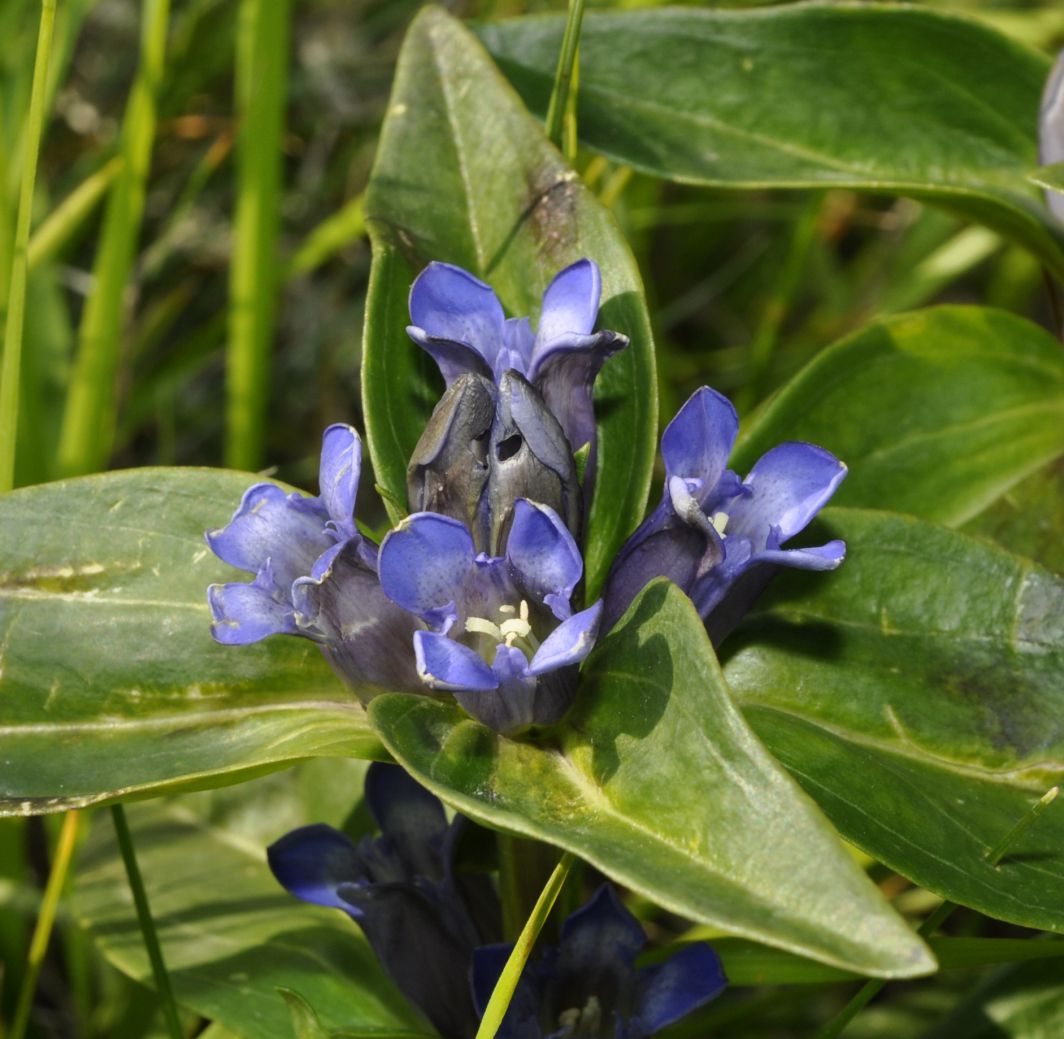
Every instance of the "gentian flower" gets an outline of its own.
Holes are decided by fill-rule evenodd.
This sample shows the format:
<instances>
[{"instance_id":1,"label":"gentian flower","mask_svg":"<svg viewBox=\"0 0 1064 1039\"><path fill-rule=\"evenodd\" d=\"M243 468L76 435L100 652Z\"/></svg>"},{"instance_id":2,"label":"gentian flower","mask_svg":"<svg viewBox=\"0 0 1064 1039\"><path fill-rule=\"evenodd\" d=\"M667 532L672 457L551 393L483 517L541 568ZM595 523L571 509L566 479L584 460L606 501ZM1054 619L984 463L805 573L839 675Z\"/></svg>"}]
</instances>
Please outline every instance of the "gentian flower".
<instances>
[{"instance_id":1,"label":"gentian flower","mask_svg":"<svg viewBox=\"0 0 1064 1039\"><path fill-rule=\"evenodd\" d=\"M501 936L501 915L497 897L488 875L458 873L455 868L456 845L468 821L459 815L448 825L441 803L397 766L373 763L367 773L365 791L367 803L380 828L381 837L363 839L357 846L344 834L324 824L305 826L286 835L268 848L268 863L278 881L292 894L308 902L344 910L361 927L380 962L402 992L447 1039L467 1039L475 1034L477 1018L470 994L469 973L474 948Z\"/></svg>"},{"instance_id":2,"label":"gentian flower","mask_svg":"<svg viewBox=\"0 0 1064 1039\"><path fill-rule=\"evenodd\" d=\"M412 636L418 676L429 688L450 692L465 710L498 732L509 733L558 721L568 708L575 693L577 666L592 648L598 631L602 602L574 614L570 602L584 571L581 555L572 535L553 509L522 499L517 500L503 557L478 553L467 527L453 518L424 512L410 516L384 538L379 557L380 585L393 602L416 615L425 626Z\"/></svg>"},{"instance_id":3,"label":"gentian flower","mask_svg":"<svg viewBox=\"0 0 1064 1039\"><path fill-rule=\"evenodd\" d=\"M584 258L561 271L546 289L535 334L527 317L507 319L494 290L462 268L439 262L430 263L415 281L410 294L411 325L407 333L435 359L448 386L464 374L475 373L499 384L507 371L519 373L541 395L547 410L556 417L573 453L590 444L589 473L593 471L595 426L591 392L595 378L608 357L629 343L626 336L610 331L592 332L597 317L601 288L600 271L594 262Z\"/></svg>"},{"instance_id":4,"label":"gentian flower","mask_svg":"<svg viewBox=\"0 0 1064 1039\"><path fill-rule=\"evenodd\" d=\"M704 386L687 401L663 433L661 449L667 475L662 503L623 546L607 578L603 624L609 629L620 617L644 585L657 576L668 577L689 595L703 618L715 645L722 641L781 565L816 571L836 569L845 557L845 542L835 540L816 548L784 549L781 545L803 530L830 498L846 474L846 466L825 449L799 441L780 444L763 455L743 481L726 465L738 432L738 417L729 400Z\"/></svg>"},{"instance_id":5,"label":"gentian flower","mask_svg":"<svg viewBox=\"0 0 1064 1039\"><path fill-rule=\"evenodd\" d=\"M275 484L263 482L249 488L227 527L206 533L207 544L221 560L255 575L253 582L210 585L208 598L213 618L212 636L223 644L248 644L278 633L304 636L317 642L336 671L359 693L366 696L376 687L399 689L418 686L408 648L415 624L381 591L376 572L377 546L359 533L353 517L361 466L361 441L353 428L337 424L324 432L319 477L321 494L316 497L288 494Z\"/></svg>"},{"instance_id":6,"label":"gentian flower","mask_svg":"<svg viewBox=\"0 0 1064 1039\"><path fill-rule=\"evenodd\" d=\"M571 531L579 530L581 517L581 495L573 454L560 425L533 387L516 371L502 373L497 384L476 373L462 374L448 387L417 444L408 469L408 495L411 512L435 512L458 519L469 528L478 551L498 554L504 546L516 499L526 498L554 508Z\"/></svg>"},{"instance_id":7,"label":"gentian flower","mask_svg":"<svg viewBox=\"0 0 1064 1039\"><path fill-rule=\"evenodd\" d=\"M727 983L718 955L705 943L690 944L663 963L638 969L634 963L646 940L642 927L617 899L610 885L603 885L588 903L564 921L559 946L546 948L538 959L527 964L496 1036L504 1039L646 1039L718 996ZM473 957L473 997L481 1017L513 947L506 944L477 949Z\"/></svg>"}]
</instances>

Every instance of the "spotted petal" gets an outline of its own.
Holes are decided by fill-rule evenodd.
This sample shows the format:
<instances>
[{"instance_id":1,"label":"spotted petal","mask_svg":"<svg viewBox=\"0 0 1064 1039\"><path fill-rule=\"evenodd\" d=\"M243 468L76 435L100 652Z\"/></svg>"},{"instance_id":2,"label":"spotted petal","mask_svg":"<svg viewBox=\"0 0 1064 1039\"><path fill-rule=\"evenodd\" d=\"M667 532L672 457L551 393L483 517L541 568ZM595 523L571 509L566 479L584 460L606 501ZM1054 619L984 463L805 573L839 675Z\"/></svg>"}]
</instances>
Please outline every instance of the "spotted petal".
<instances>
[{"instance_id":1,"label":"spotted petal","mask_svg":"<svg viewBox=\"0 0 1064 1039\"><path fill-rule=\"evenodd\" d=\"M590 607L570 617L558 626L542 643L534 655L529 666L530 673L537 676L565 667L580 663L592 649L598 634L604 603L600 600Z\"/></svg>"},{"instance_id":2,"label":"spotted petal","mask_svg":"<svg viewBox=\"0 0 1064 1039\"><path fill-rule=\"evenodd\" d=\"M454 519L432 513L422 512L410 516L386 536L381 546L378 561L380 583L386 595L395 603L421 617L434 627L446 632L457 616L455 604L474 565L475 551L472 538L465 525Z\"/></svg>"}]
</instances>

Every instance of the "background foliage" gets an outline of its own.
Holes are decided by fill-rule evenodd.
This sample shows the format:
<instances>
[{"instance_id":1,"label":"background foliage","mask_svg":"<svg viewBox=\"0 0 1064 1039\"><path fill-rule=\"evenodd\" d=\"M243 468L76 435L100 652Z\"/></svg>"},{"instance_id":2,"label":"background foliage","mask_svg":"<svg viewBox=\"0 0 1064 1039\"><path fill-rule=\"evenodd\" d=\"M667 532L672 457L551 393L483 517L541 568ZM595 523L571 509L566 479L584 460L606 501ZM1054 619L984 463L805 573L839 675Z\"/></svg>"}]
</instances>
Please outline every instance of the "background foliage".
<instances>
[{"instance_id":1,"label":"background foliage","mask_svg":"<svg viewBox=\"0 0 1064 1039\"><path fill-rule=\"evenodd\" d=\"M611 391L644 385L641 414L615 412L616 452L633 466L600 514L605 545L625 534L651 472L640 427L652 428L655 375L663 417L706 381L735 398L747 420L736 459L741 470L781 437L806 437L841 454L853 470L824 524L863 547L829 583L781 581L716 663L690 653L696 716L728 711L725 680L741 710L729 752L764 774L814 843L829 830L783 771L748 747L747 723L851 844L852 856L899 912L917 921L944 895L966 904L935 948L944 972L894 989L855 1022L852 1035L1051 1035L1064 1010L1058 965L1015 962L1056 952L1054 939L980 945L1064 928L1062 813L1047 813L1000 869L985 854L1061 771L1064 366L1044 271L1064 272L1064 245L1028 176L1037 164L1033 119L1051 53L1064 41L1064 17L1056 5L957 3L897 9L788 5L772 14L757 6L588 14L581 50L576 164L582 237L556 254L612 256L605 323L637 338ZM511 310L526 312L560 261L532 238L499 270L488 238L459 249L447 228L476 224L475 203L516 218L551 158L517 101L543 116L561 33L560 4L485 1L460 5L515 94L461 28L442 21L398 87L440 98L440 107L380 136L401 41L420 5L402 0L145 0L60 0L30 249L16 480L22 487L99 470L175 465L265 467L292 485L313 488L321 430L334 420L367 428L385 488L396 489L407 443L389 448L379 417L399 383L424 411L432 390L369 346L365 415L360 392L364 311L398 344L407 283L421 261L438 256L490 273ZM312 755L385 751L308 644L270 643L241 657L209 645L191 662L178 651L205 631L204 583L224 578L199 541L202 528L224 522L249 476L153 472L29 490L4 501L0 543L1 772L8 810L39 796L58 806L246 778ZM312 816L365 833L360 762L327 757L235 787L155 801L130 813L188 1032L215 1038L292 1034L278 985L298 990L326 1027L415 1036L421 1026L377 975L356 930L278 894L255 849ZM153 1036L161 1026L106 816L93 817L43 975L31 1029L39 1036ZM692 937L720 926L748 936L720 943L735 990L677 1033L793 1037L812 1034L853 991L838 975L840 919L828 938L795 922L788 953L762 945L757 905L703 906L696 880L719 866L711 850L671 901L634 902L657 938ZM38 14L35 0L6 0L0 21L0 318L6 307ZM10 1020L55 835L53 820L0 819L0 1017ZM418 208L385 180L421 147L426 181L450 184L474 162L484 177L509 162L501 197L427 207L414 248L394 226ZM443 710L385 698L373 709L384 743L417 774L426 734L461 747L466 730ZM514 143L492 156L483 111L446 103L460 76L476 77L512 107L494 128ZM506 824L507 801L476 802L481 775L432 771L438 790L484 821ZM609 871L610 829L559 835L526 804L516 817ZM590 713L565 751L579 765L611 720ZM650 896L656 856L626 861L623 881ZM522 762L500 756L493 790L519 796ZM681 631L692 619L671 601L645 623ZM594 682L632 651L605 644L591 667ZM832 841L830 884L858 872ZM776 804L734 808L757 846L755 807L771 816ZM365 493L359 518L383 526L385 512ZM635 791L621 811L654 818ZM828 658L802 649L830 630ZM99 654L100 644L139 647L136 656ZM845 963L873 971L866 946ZM527 255L538 263L534 283L519 276ZM362 202L373 162L382 178Z\"/></svg>"}]
</instances>

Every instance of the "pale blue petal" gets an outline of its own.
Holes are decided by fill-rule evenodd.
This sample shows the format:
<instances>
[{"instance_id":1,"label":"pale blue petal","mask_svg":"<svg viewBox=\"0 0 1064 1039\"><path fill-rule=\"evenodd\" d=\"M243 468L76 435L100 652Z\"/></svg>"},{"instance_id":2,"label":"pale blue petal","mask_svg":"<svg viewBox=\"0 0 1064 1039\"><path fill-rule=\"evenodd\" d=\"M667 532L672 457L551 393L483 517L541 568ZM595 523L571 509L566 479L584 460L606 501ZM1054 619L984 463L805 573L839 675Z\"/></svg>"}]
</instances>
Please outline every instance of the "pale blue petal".
<instances>
[{"instance_id":1,"label":"pale blue petal","mask_svg":"<svg viewBox=\"0 0 1064 1039\"><path fill-rule=\"evenodd\" d=\"M744 482L745 494L724 507L729 517L725 535L736 534L750 538L757 550L768 546L770 528L778 528L778 544L784 542L805 528L820 509L826 504L846 475L846 467L830 452L815 445L798 442L788 442L771 449L757 462Z\"/></svg>"},{"instance_id":2,"label":"pale blue petal","mask_svg":"<svg viewBox=\"0 0 1064 1039\"><path fill-rule=\"evenodd\" d=\"M414 640L417 671L420 679L431 688L444 691L476 691L483 692L498 689L499 681L490 666L472 649L441 634L422 630L415 633Z\"/></svg>"},{"instance_id":3,"label":"pale blue petal","mask_svg":"<svg viewBox=\"0 0 1064 1039\"><path fill-rule=\"evenodd\" d=\"M347 538L355 536L357 532L354 520L354 512L359 483L362 456L361 441L353 427L341 423L328 426L323 435L319 474L320 495L326 510L338 533Z\"/></svg>"},{"instance_id":4,"label":"pale blue petal","mask_svg":"<svg viewBox=\"0 0 1064 1039\"><path fill-rule=\"evenodd\" d=\"M515 574L517 584L526 592L550 607L555 616L561 621L570 615L570 598L583 573L583 562L574 538L553 509L520 498L514 505L514 517L507 544L506 557Z\"/></svg>"},{"instance_id":5,"label":"pale blue petal","mask_svg":"<svg viewBox=\"0 0 1064 1039\"><path fill-rule=\"evenodd\" d=\"M591 333L597 318L601 288L601 277L598 265L588 259L582 259L558 273L545 291L536 336L536 346L540 349L561 336L568 334L586 335Z\"/></svg>"},{"instance_id":6,"label":"pale blue petal","mask_svg":"<svg viewBox=\"0 0 1064 1039\"><path fill-rule=\"evenodd\" d=\"M291 604L279 598L268 562L254 582L244 583L212 584L208 589L208 600L213 619L211 630L212 637L220 643L230 645L244 645L256 642L272 634L309 634L297 626Z\"/></svg>"},{"instance_id":7,"label":"pale blue petal","mask_svg":"<svg viewBox=\"0 0 1064 1039\"><path fill-rule=\"evenodd\" d=\"M661 450L668 477L679 477L693 482L694 486L689 489L702 504L708 499L724 473L738 430L738 418L733 406L725 397L708 387L702 387L692 395L669 424L662 437Z\"/></svg>"},{"instance_id":8,"label":"pale blue petal","mask_svg":"<svg viewBox=\"0 0 1064 1039\"><path fill-rule=\"evenodd\" d=\"M600 600L590 607L572 616L559 625L541 644L532 659L529 670L531 674L538 676L550 671L581 662L593 648L598 634L604 603Z\"/></svg>"},{"instance_id":9,"label":"pale blue petal","mask_svg":"<svg viewBox=\"0 0 1064 1039\"><path fill-rule=\"evenodd\" d=\"M472 538L465 525L454 519L433 513L422 512L410 516L386 536L379 551L378 564L380 583L386 595L400 606L417 614L435 626L448 627L456 615L454 605L474 567L475 551Z\"/></svg>"},{"instance_id":10,"label":"pale blue petal","mask_svg":"<svg viewBox=\"0 0 1064 1039\"><path fill-rule=\"evenodd\" d=\"M497 354L503 343L504 312L493 289L462 268L444 263L432 262L424 269L414 282L410 296L410 314L412 324L424 330L429 336L466 344L475 348L492 369Z\"/></svg>"},{"instance_id":11,"label":"pale blue petal","mask_svg":"<svg viewBox=\"0 0 1064 1039\"><path fill-rule=\"evenodd\" d=\"M430 335L423 329L409 325L406 330L411 339L423 349L435 360L448 387L463 374L477 374L490 380L494 377L492 369L476 349L469 345Z\"/></svg>"}]
</instances>

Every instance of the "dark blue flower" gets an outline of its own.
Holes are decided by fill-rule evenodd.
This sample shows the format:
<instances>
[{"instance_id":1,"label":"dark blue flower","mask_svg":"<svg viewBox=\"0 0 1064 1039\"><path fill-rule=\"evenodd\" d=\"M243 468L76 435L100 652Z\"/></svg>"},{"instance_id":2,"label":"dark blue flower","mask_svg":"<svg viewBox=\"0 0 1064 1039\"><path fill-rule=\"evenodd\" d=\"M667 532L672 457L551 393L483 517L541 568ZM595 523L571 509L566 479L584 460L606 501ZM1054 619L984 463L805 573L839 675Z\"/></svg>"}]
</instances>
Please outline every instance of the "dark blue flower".
<instances>
[{"instance_id":1,"label":"dark blue flower","mask_svg":"<svg viewBox=\"0 0 1064 1039\"><path fill-rule=\"evenodd\" d=\"M410 294L411 337L435 359L448 385L464 374L473 373L498 382L508 370L519 373L536 389L559 422L573 452L594 444L595 427L591 393L596 376L608 357L629 343L626 337L613 331L592 332L597 316L601 287L600 271L594 262L584 258L560 272L546 289L535 334L527 317L507 319L492 288L459 267L437 262L430 263L415 281Z\"/></svg>"},{"instance_id":2,"label":"dark blue flower","mask_svg":"<svg viewBox=\"0 0 1064 1039\"><path fill-rule=\"evenodd\" d=\"M263 481L249 488L228 525L205 535L209 547L221 560L256 575L251 583L212 584L208 590L214 639L225 644L248 644L278 633L304 636L317 642L340 675L364 697L375 687L401 689L419 686L406 648L414 627L407 613L397 608L381 590L376 572L377 546L359 533L353 517L361 466L361 444L355 429L338 423L324 432L320 469L320 496L288 495L277 485Z\"/></svg>"},{"instance_id":3,"label":"dark blue flower","mask_svg":"<svg viewBox=\"0 0 1064 1039\"><path fill-rule=\"evenodd\" d=\"M622 547L606 583L604 625L613 625L645 584L657 576L669 577L693 599L715 644L719 645L780 565L811 570L831 570L841 564L846 544L837 540L815 548L785 549L781 545L803 530L830 498L846 474L846 466L828 451L808 443L786 442L765 453L743 481L726 466L738 431L738 419L730 401L706 386L695 392L665 430L661 445L667 481L662 503Z\"/></svg>"},{"instance_id":4,"label":"dark blue flower","mask_svg":"<svg viewBox=\"0 0 1064 1039\"><path fill-rule=\"evenodd\" d=\"M308 902L344 910L359 924L382 964L404 994L447 1039L468 1039L475 1033L477 1017L470 994L470 966L475 948L500 937L501 921L498 899L488 875L456 872L455 866L456 845L468 821L459 815L448 825L441 803L397 766L373 763L368 770L365 789L367 803L380 828L381 837L363 839L357 846L342 833L324 824L307 826L287 834L268 848L268 863L278 881L292 894Z\"/></svg>"},{"instance_id":5,"label":"dark blue flower","mask_svg":"<svg viewBox=\"0 0 1064 1039\"><path fill-rule=\"evenodd\" d=\"M460 706L498 732L513 733L534 725L554 724L568 709L575 691L577 666L591 650L598 632L601 601L574 615L570 601L582 576L583 562L575 541L553 509L522 499L517 500L503 557L478 553L468 529L458 520L432 513L418 513L404 520L382 543L378 565L382 589L395 603L417 616L424 626L412 636L418 675L428 688L454 693Z\"/></svg>"},{"instance_id":6,"label":"dark blue flower","mask_svg":"<svg viewBox=\"0 0 1064 1039\"><path fill-rule=\"evenodd\" d=\"M547 948L525 967L496 1038L500 1039L646 1039L718 996L727 984L718 955L705 943L690 944L661 964L636 969L635 962L646 941L642 927L617 899L610 885L603 885L588 903L564 921L559 946ZM506 944L477 949L473 963L473 987L477 1010L482 1015L513 947Z\"/></svg>"}]
</instances>

